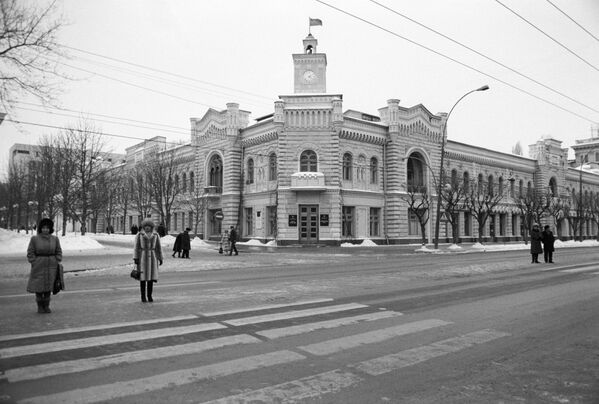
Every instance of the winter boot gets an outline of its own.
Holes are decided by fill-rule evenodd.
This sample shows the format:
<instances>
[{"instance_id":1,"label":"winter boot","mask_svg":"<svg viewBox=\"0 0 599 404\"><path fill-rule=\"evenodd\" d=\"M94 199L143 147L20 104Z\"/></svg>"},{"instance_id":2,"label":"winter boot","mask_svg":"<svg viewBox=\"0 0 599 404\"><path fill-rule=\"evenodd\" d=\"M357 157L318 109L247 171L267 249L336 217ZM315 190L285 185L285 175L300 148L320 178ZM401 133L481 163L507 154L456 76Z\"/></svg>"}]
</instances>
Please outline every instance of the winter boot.
<instances>
[{"instance_id":1,"label":"winter boot","mask_svg":"<svg viewBox=\"0 0 599 404\"><path fill-rule=\"evenodd\" d=\"M49 306L50 306L50 300L51 296L50 292L45 292L43 295L43 305L44 313L50 313L52 312Z\"/></svg>"},{"instance_id":2,"label":"winter boot","mask_svg":"<svg viewBox=\"0 0 599 404\"><path fill-rule=\"evenodd\" d=\"M142 302L147 302L146 297L146 281L140 281L141 303Z\"/></svg>"},{"instance_id":3,"label":"winter boot","mask_svg":"<svg viewBox=\"0 0 599 404\"><path fill-rule=\"evenodd\" d=\"M37 312L41 314L41 313L45 313L44 308L44 306L43 302L44 302L42 293L36 293L36 301L38 309Z\"/></svg>"},{"instance_id":4,"label":"winter boot","mask_svg":"<svg viewBox=\"0 0 599 404\"><path fill-rule=\"evenodd\" d=\"M148 302L153 302L152 294L153 290L153 282L151 281L147 281L147 298Z\"/></svg>"}]
</instances>

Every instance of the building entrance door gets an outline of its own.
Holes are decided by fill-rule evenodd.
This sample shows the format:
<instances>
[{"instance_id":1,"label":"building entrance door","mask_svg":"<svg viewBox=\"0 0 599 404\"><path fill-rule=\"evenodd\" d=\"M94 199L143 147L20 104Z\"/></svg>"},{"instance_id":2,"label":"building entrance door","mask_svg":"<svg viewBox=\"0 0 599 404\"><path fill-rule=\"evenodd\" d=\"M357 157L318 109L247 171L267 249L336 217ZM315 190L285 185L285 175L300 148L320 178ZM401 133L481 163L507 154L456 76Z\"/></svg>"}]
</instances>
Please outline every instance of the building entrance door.
<instances>
[{"instance_id":1,"label":"building entrance door","mask_svg":"<svg viewBox=\"0 0 599 404\"><path fill-rule=\"evenodd\" d=\"M319 224L318 219L318 205L300 205L299 208L300 213L299 222L299 243L318 243L318 228Z\"/></svg>"}]
</instances>

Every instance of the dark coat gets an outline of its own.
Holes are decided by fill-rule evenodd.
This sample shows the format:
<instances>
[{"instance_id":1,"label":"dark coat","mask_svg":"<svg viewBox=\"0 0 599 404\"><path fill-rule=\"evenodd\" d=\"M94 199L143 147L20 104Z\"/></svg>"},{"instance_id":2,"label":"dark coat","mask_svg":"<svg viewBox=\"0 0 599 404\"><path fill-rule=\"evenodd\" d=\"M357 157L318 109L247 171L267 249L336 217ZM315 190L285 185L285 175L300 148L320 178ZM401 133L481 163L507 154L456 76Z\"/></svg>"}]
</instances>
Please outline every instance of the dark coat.
<instances>
[{"instance_id":1,"label":"dark coat","mask_svg":"<svg viewBox=\"0 0 599 404\"><path fill-rule=\"evenodd\" d=\"M232 242L236 242L237 240L237 231L235 229L231 229L229 233L229 238L228 240Z\"/></svg>"},{"instance_id":2,"label":"dark coat","mask_svg":"<svg viewBox=\"0 0 599 404\"><path fill-rule=\"evenodd\" d=\"M553 232L550 230L544 230L542 233L542 241L545 252L553 252L554 250L554 246L555 238Z\"/></svg>"},{"instance_id":3,"label":"dark coat","mask_svg":"<svg viewBox=\"0 0 599 404\"><path fill-rule=\"evenodd\" d=\"M187 251L191 250L191 244L190 237L188 232L184 232L180 234L181 238L181 249Z\"/></svg>"},{"instance_id":4,"label":"dark coat","mask_svg":"<svg viewBox=\"0 0 599 404\"><path fill-rule=\"evenodd\" d=\"M543 253L543 249L541 243L542 237L541 232L539 229L535 229L533 228L530 233L531 245L530 250L531 254L541 254Z\"/></svg>"},{"instance_id":5,"label":"dark coat","mask_svg":"<svg viewBox=\"0 0 599 404\"><path fill-rule=\"evenodd\" d=\"M159 235L155 232L149 233L149 234L142 230L137 235L135 239L134 250L134 259L139 260L140 281L158 281L158 270L159 264L163 259Z\"/></svg>"},{"instance_id":6,"label":"dark coat","mask_svg":"<svg viewBox=\"0 0 599 404\"><path fill-rule=\"evenodd\" d=\"M175 243L174 243L173 247L173 251L176 252L181 252L182 248L182 239L183 233L179 233L176 237Z\"/></svg>"},{"instance_id":7,"label":"dark coat","mask_svg":"<svg viewBox=\"0 0 599 404\"><path fill-rule=\"evenodd\" d=\"M39 293L50 292L53 288L54 283L57 273L58 265L62 260L62 251L58 237L51 235L39 234L31 237L27 252L27 258L31 265L31 269L26 291L33 293Z\"/></svg>"},{"instance_id":8,"label":"dark coat","mask_svg":"<svg viewBox=\"0 0 599 404\"><path fill-rule=\"evenodd\" d=\"M156 230L160 237L164 237L166 234L166 227L162 224L161 224L157 226Z\"/></svg>"}]
</instances>

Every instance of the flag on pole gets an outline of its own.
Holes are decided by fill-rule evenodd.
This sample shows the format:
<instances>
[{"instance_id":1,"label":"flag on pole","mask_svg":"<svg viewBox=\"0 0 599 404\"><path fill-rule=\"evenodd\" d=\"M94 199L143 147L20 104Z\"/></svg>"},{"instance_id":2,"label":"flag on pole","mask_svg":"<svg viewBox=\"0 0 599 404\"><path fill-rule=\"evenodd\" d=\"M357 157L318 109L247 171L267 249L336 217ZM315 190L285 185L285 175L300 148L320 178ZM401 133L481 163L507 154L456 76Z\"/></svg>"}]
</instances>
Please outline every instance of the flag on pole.
<instances>
[{"instance_id":1,"label":"flag on pole","mask_svg":"<svg viewBox=\"0 0 599 404\"><path fill-rule=\"evenodd\" d=\"M309 26L322 26L322 21L321 19L317 19L309 18Z\"/></svg>"}]
</instances>

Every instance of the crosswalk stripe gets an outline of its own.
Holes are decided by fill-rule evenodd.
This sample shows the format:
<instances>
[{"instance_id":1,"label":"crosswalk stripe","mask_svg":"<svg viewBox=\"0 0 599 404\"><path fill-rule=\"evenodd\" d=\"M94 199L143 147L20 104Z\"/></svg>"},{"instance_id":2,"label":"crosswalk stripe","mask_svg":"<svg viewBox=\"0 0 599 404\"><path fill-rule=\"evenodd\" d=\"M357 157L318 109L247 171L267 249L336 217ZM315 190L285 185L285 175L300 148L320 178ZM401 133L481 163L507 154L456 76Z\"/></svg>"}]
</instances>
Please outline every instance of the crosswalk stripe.
<instances>
[{"instance_id":1,"label":"crosswalk stripe","mask_svg":"<svg viewBox=\"0 0 599 404\"><path fill-rule=\"evenodd\" d=\"M590 271L598 269L594 267L590 268L586 267L588 268L575 268L564 270L559 271L559 272L570 273L574 273L585 272Z\"/></svg>"},{"instance_id":2,"label":"crosswalk stripe","mask_svg":"<svg viewBox=\"0 0 599 404\"><path fill-rule=\"evenodd\" d=\"M152 324L156 324L166 322L172 322L199 318L195 315L184 315L182 316L178 316L166 318L161 318L149 320L143 320L128 322L115 323L99 325L80 327L59 329L57 330L42 331L34 333L18 334L0 336L0 342L5 341L28 338L72 333L116 328L122 327Z\"/></svg>"},{"instance_id":3,"label":"crosswalk stripe","mask_svg":"<svg viewBox=\"0 0 599 404\"><path fill-rule=\"evenodd\" d=\"M149 377L89 387L24 399L19 401L20 404L68 403L73 404L93 403L114 400L130 396L184 385L218 377L223 377L242 372L303 360L306 356L287 350L282 350L218 363L189 369L184 369L155 375Z\"/></svg>"},{"instance_id":4,"label":"crosswalk stripe","mask_svg":"<svg viewBox=\"0 0 599 404\"><path fill-rule=\"evenodd\" d=\"M125 342L145 340L176 335L179 335L227 328L223 325L218 323L208 323L188 326L163 328L159 329L140 332L140 331L76 339L12 347L0 349L0 359L35 354L82 348L106 345Z\"/></svg>"},{"instance_id":5,"label":"crosswalk stripe","mask_svg":"<svg viewBox=\"0 0 599 404\"><path fill-rule=\"evenodd\" d=\"M462 336L451 338L433 343L428 345L407 350L358 363L350 366L370 375L376 376L419 363L437 357L462 350L475 345L485 343L506 336L510 336L510 334L489 329L469 333Z\"/></svg>"},{"instance_id":6,"label":"crosswalk stripe","mask_svg":"<svg viewBox=\"0 0 599 404\"><path fill-rule=\"evenodd\" d=\"M367 305L353 303L338 305L299 310L277 313L254 316L228 320L222 322L230 325L237 326L275 321L301 317L305 317L314 315L332 313L368 307Z\"/></svg>"},{"instance_id":7,"label":"crosswalk stripe","mask_svg":"<svg viewBox=\"0 0 599 404\"><path fill-rule=\"evenodd\" d=\"M330 302L335 299L329 298L324 298L322 299L318 299L302 301L284 304L272 304L252 307L240 309L236 309L221 311L208 312L199 314L210 317L222 315L243 313L247 312L264 310L295 306Z\"/></svg>"},{"instance_id":8,"label":"crosswalk stripe","mask_svg":"<svg viewBox=\"0 0 599 404\"><path fill-rule=\"evenodd\" d=\"M331 371L268 387L211 401L205 402L202 404L229 404L257 402L262 403L270 403L293 402L304 399L315 399L325 394L337 392L344 388L354 385L364 380L364 379L352 373L337 369Z\"/></svg>"},{"instance_id":9,"label":"crosswalk stripe","mask_svg":"<svg viewBox=\"0 0 599 404\"><path fill-rule=\"evenodd\" d=\"M318 343L297 347L299 349L314 355L326 355L368 344L376 343L399 336L426 330L433 328L451 324L451 322L435 319L427 319L378 330L329 340Z\"/></svg>"},{"instance_id":10,"label":"crosswalk stripe","mask_svg":"<svg viewBox=\"0 0 599 404\"><path fill-rule=\"evenodd\" d=\"M110 355L37 365L5 370L3 377L10 383L28 380L33 380L51 376L94 370L121 364L129 364L144 361L183 355L197 354L209 350L233 345L257 343L262 342L261 340L246 334L241 334L213 339L199 342L154 348Z\"/></svg>"},{"instance_id":11,"label":"crosswalk stripe","mask_svg":"<svg viewBox=\"0 0 599 404\"><path fill-rule=\"evenodd\" d=\"M272 329L256 332L257 334L270 339L274 339L288 336L301 334L321 329L327 329L345 325L355 324L364 321L375 321L381 319L399 316L403 315L402 313L391 311L382 311L380 312L370 313L366 314L329 320L298 325Z\"/></svg>"}]
</instances>

